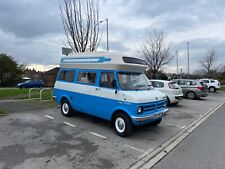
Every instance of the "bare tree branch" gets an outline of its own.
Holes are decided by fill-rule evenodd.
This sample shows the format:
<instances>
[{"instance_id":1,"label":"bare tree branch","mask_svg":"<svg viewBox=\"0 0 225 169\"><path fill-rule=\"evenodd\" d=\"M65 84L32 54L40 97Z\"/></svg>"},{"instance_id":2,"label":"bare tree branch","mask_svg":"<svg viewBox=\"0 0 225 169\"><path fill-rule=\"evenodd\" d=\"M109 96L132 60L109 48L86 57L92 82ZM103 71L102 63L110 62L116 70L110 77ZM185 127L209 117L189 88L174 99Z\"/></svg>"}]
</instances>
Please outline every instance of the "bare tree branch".
<instances>
[{"instance_id":1,"label":"bare tree branch","mask_svg":"<svg viewBox=\"0 0 225 169\"><path fill-rule=\"evenodd\" d=\"M63 0L63 4L61 6L60 4L61 17L67 39L68 45L71 47L74 52L96 51L99 44L99 35L98 37L99 31L99 13L98 0L96 4L93 1L95 0Z\"/></svg>"},{"instance_id":2,"label":"bare tree branch","mask_svg":"<svg viewBox=\"0 0 225 169\"><path fill-rule=\"evenodd\" d=\"M211 71L216 61L217 55L215 50L214 49L208 50L207 55L198 62L200 63L202 68L207 72L207 74Z\"/></svg>"},{"instance_id":3,"label":"bare tree branch","mask_svg":"<svg viewBox=\"0 0 225 169\"><path fill-rule=\"evenodd\" d=\"M165 65L169 63L170 63L174 56L171 55L169 47L164 46L164 36L163 32L161 32L153 31L152 35L151 33L149 39L142 45L141 50L141 54L146 61L147 64L153 75L153 79L154 78L156 77L156 73Z\"/></svg>"}]
</instances>

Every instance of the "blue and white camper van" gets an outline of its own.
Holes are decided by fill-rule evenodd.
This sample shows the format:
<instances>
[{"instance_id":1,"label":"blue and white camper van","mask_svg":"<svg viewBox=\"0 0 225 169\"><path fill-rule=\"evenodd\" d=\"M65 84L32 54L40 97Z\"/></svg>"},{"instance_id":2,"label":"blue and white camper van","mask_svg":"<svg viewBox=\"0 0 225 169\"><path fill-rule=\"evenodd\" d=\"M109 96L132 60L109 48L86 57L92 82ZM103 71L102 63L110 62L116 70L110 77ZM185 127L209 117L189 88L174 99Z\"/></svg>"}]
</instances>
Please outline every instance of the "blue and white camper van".
<instances>
[{"instance_id":1,"label":"blue and white camper van","mask_svg":"<svg viewBox=\"0 0 225 169\"><path fill-rule=\"evenodd\" d=\"M134 125L142 125L148 123L155 125L160 123L164 114L167 110L166 105L166 99L165 95L158 91L151 88L151 84L143 72L146 70L146 64L142 59L124 56L120 54L105 52L93 52L91 53L87 53L71 54L68 56L61 59L60 68L54 88L54 96L57 103L61 105L61 113L65 116L71 116L74 111L78 111L102 118L111 121L115 132L120 136L128 136L132 131Z\"/></svg>"}]
</instances>

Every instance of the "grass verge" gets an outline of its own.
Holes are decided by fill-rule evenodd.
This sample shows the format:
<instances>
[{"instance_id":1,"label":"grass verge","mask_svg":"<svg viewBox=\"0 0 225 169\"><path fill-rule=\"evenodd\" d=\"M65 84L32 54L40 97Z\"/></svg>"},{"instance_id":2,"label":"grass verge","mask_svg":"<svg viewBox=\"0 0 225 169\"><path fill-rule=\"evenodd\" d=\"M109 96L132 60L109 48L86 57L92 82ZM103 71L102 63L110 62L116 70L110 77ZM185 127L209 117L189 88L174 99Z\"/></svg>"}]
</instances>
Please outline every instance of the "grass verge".
<instances>
[{"instance_id":1,"label":"grass verge","mask_svg":"<svg viewBox=\"0 0 225 169\"><path fill-rule=\"evenodd\" d=\"M25 89L11 88L0 88L0 100L7 99L28 99L29 97L29 89ZM43 100L47 100L51 99L51 91L47 90L46 90L42 92L42 98ZM40 90L32 90L31 94L31 98L40 98Z\"/></svg>"},{"instance_id":2,"label":"grass verge","mask_svg":"<svg viewBox=\"0 0 225 169\"><path fill-rule=\"evenodd\" d=\"M5 109L1 108L0 109L0 116L3 116L7 114L7 111Z\"/></svg>"},{"instance_id":3,"label":"grass verge","mask_svg":"<svg viewBox=\"0 0 225 169\"><path fill-rule=\"evenodd\" d=\"M225 85L222 85L220 89L221 91L225 91Z\"/></svg>"}]
</instances>

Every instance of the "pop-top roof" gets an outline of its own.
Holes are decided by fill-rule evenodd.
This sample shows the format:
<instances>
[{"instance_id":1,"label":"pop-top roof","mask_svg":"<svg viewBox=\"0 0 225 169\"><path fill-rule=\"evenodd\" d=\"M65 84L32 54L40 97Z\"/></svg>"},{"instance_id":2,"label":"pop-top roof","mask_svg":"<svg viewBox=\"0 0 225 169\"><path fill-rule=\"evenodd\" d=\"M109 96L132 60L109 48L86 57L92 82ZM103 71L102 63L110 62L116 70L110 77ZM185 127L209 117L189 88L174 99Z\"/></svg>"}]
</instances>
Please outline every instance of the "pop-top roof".
<instances>
[{"instance_id":1,"label":"pop-top roof","mask_svg":"<svg viewBox=\"0 0 225 169\"><path fill-rule=\"evenodd\" d=\"M74 53L70 54L66 57L61 58L60 67L63 68L70 68L89 69L110 70L121 70L125 71L142 72L147 68L145 61L139 58L133 57L128 57L121 54L109 52L91 52L87 53Z\"/></svg>"}]
</instances>

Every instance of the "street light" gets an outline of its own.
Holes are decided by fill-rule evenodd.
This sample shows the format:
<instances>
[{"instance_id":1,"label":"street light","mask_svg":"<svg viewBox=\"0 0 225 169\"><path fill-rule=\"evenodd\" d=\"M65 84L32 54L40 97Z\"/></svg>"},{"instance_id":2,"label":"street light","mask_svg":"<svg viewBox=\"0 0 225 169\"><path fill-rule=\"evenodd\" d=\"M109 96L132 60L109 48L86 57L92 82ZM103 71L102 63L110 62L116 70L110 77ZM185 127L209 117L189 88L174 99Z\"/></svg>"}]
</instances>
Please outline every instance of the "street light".
<instances>
[{"instance_id":1,"label":"street light","mask_svg":"<svg viewBox=\"0 0 225 169\"><path fill-rule=\"evenodd\" d=\"M101 23L105 21L106 21L106 25L107 35L107 53L109 50L109 45L108 32L108 18L107 18L104 20L99 21L96 25Z\"/></svg>"}]
</instances>

